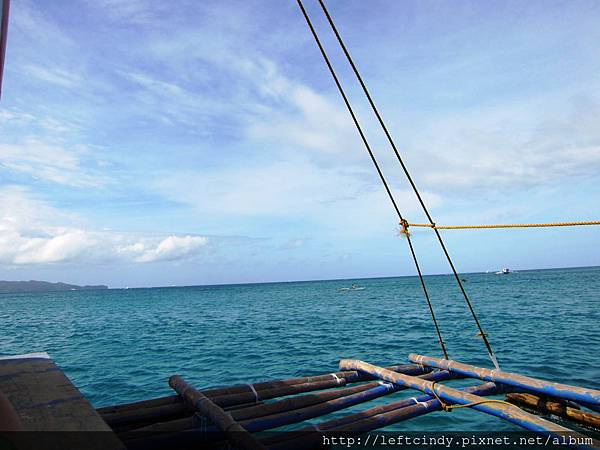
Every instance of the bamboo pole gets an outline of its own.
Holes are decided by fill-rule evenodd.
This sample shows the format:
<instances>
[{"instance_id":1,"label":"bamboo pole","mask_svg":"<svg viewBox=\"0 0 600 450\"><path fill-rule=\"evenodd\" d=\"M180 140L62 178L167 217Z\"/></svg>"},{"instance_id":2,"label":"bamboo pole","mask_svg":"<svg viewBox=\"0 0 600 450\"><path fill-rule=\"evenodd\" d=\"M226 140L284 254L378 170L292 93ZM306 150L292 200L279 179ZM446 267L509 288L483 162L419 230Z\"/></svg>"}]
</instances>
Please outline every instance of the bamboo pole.
<instances>
[{"instance_id":1,"label":"bamboo pole","mask_svg":"<svg viewBox=\"0 0 600 450\"><path fill-rule=\"evenodd\" d=\"M321 416L365 402L393 393L395 389L391 383L382 383L375 387L365 391L302 408L284 412L277 414L248 420L241 422L246 429L251 432L257 432L276 428Z\"/></svg>"},{"instance_id":2,"label":"bamboo pole","mask_svg":"<svg viewBox=\"0 0 600 450\"><path fill-rule=\"evenodd\" d=\"M380 383L367 390L307 407L284 412L276 414L243 421L238 423L247 431L253 433L276 428L327 414L392 393L404 388L400 387L396 388L390 383ZM214 426L199 427L192 429L187 429L173 436L176 442L191 442L195 432L203 442L218 440L222 438L219 428ZM120 435L119 437L127 442L128 447L131 441L126 438L133 438L138 447L142 442L136 439L136 432L130 432L126 436ZM438 372L443 375L437 378L443 378L448 372ZM162 440L162 435L157 437Z\"/></svg>"},{"instance_id":3,"label":"bamboo pole","mask_svg":"<svg viewBox=\"0 0 600 450\"><path fill-rule=\"evenodd\" d=\"M103 418L108 425L115 431L120 434L132 430L151 425L157 422L167 422L184 420L193 414L194 410L177 396L179 403L140 409L141 410L130 410L112 414L106 414ZM222 408L227 411L263 405L262 401L257 402L237 404Z\"/></svg>"},{"instance_id":4,"label":"bamboo pole","mask_svg":"<svg viewBox=\"0 0 600 450\"><path fill-rule=\"evenodd\" d=\"M255 419L241 422L246 429L253 432L271 429L321 416L365 402L383 396L406 389L405 387L388 383L384 383L365 391L347 396L323 402L310 406ZM445 371L433 372L422 376L422 378L435 381L440 381L450 378L449 372Z\"/></svg>"},{"instance_id":5,"label":"bamboo pole","mask_svg":"<svg viewBox=\"0 0 600 450\"><path fill-rule=\"evenodd\" d=\"M313 405L365 391L377 386L379 382L372 382L366 384L314 393L295 397L286 398L272 403L268 403L263 405L245 408L232 413L236 420L240 421L277 414Z\"/></svg>"},{"instance_id":6,"label":"bamboo pole","mask_svg":"<svg viewBox=\"0 0 600 450\"><path fill-rule=\"evenodd\" d=\"M390 387L381 386L381 382L375 382L348 388L341 389L285 399L272 403L230 412L233 419L239 422L246 429L251 432L266 430L320 416L370 400L389 393ZM182 431L192 431L192 427L201 430L204 437L211 440L220 438L215 427L207 426L198 416L148 426L120 434L119 437L124 440L137 439L141 436L147 437L149 434ZM440 381L453 377L448 371L438 371L420 375L424 379ZM392 391L402 390L406 388L397 386Z\"/></svg>"},{"instance_id":7,"label":"bamboo pole","mask_svg":"<svg viewBox=\"0 0 600 450\"><path fill-rule=\"evenodd\" d=\"M245 420L237 423L247 431L251 433L272 429L306 420L324 415L368 401L395 392L394 386L390 383L380 383L370 389L302 408L290 410L276 414ZM213 440L221 438L219 431L221 426L201 426L201 418L195 418L196 429L191 429L183 430L184 435L198 431L205 440ZM126 441L127 436L135 437L135 432L130 432L126 437L118 436ZM233 414L229 414L234 421Z\"/></svg>"},{"instance_id":8,"label":"bamboo pole","mask_svg":"<svg viewBox=\"0 0 600 450\"><path fill-rule=\"evenodd\" d=\"M345 426L369 417L383 414L411 406L422 404L431 400L435 400L430 396L424 393L424 395L413 397L389 404L376 407L351 415L337 419L333 419L319 424L319 429L330 430L337 430ZM471 386L459 389L476 395L487 396L496 394L499 390L498 386L493 383L481 384L483 385ZM437 406L441 406L438 401ZM434 409L439 410L440 408Z\"/></svg>"},{"instance_id":9,"label":"bamboo pole","mask_svg":"<svg viewBox=\"0 0 600 450\"><path fill-rule=\"evenodd\" d=\"M346 379L348 383L371 380L374 378L352 371L338 371L340 372L304 377L300 377L288 379L259 382L260 383L238 385L230 387L226 387L204 390L201 391L209 397L216 397L226 395L252 392L254 390L258 392L265 390L270 390L298 384L304 384L330 380L335 378ZM388 367L389 370L396 371L412 375L418 375L432 371L420 365L414 364L401 364Z\"/></svg>"},{"instance_id":10,"label":"bamboo pole","mask_svg":"<svg viewBox=\"0 0 600 450\"><path fill-rule=\"evenodd\" d=\"M314 393L288 398L270 403L255 405L241 409L233 410L229 411L233 419L238 421L256 418L293 410L364 391L379 385L378 381L346 388ZM140 435L140 433L157 433L179 431L202 426L201 420L196 413L193 416L175 420L157 423L142 427L119 435L122 440L126 440Z\"/></svg>"},{"instance_id":11,"label":"bamboo pole","mask_svg":"<svg viewBox=\"0 0 600 450\"><path fill-rule=\"evenodd\" d=\"M266 448L239 424L232 418L230 413L226 412L214 403L206 396L189 384L182 378L176 376L169 378L169 385L191 405L200 413L207 416L220 430L224 432L232 443L242 449L247 450L266 450Z\"/></svg>"},{"instance_id":12,"label":"bamboo pole","mask_svg":"<svg viewBox=\"0 0 600 450\"><path fill-rule=\"evenodd\" d=\"M444 369L469 377L477 378L488 381L501 383L535 392L540 394L591 405L591 406L600 407L600 391L596 390L542 380L529 377L518 374L488 369L443 359L414 354L410 354L408 358L412 361L422 365Z\"/></svg>"},{"instance_id":13,"label":"bamboo pole","mask_svg":"<svg viewBox=\"0 0 600 450\"><path fill-rule=\"evenodd\" d=\"M529 430L560 439L562 437L560 433L566 433L585 443L587 437L561 426L525 412L513 405L505 403L481 403L484 399L479 396L468 393L443 385L438 385L434 387L432 382L415 377L396 373L371 364L356 360L343 360L339 362L341 369L362 371L378 377L383 380L418 390L431 395L436 395L446 402L467 405L479 411L499 417ZM584 445L574 445L574 448L587 449L600 446L600 442L594 440L592 447Z\"/></svg>"},{"instance_id":14,"label":"bamboo pole","mask_svg":"<svg viewBox=\"0 0 600 450\"><path fill-rule=\"evenodd\" d=\"M118 405L114 405L98 408L95 410L102 416L121 412L139 409L148 408L174 403L181 403L181 398L177 395L171 395L169 396L161 397L147 400L143 400L125 404Z\"/></svg>"},{"instance_id":15,"label":"bamboo pole","mask_svg":"<svg viewBox=\"0 0 600 450\"><path fill-rule=\"evenodd\" d=\"M258 392L265 390L297 384L305 384L334 378L334 376L345 379L350 383L373 380L373 377L358 373L354 371L339 372L307 377L301 377L279 380L267 381L263 382L225 387L206 389L201 391L208 397L222 396L224 395L246 393L252 393L253 389ZM180 396L173 395L153 399L138 401L130 403L97 408L97 412L104 416L105 415L146 408L181 402ZM418 375L432 371L431 369L413 364L402 364L387 367L389 370L396 371L412 375Z\"/></svg>"},{"instance_id":16,"label":"bamboo pole","mask_svg":"<svg viewBox=\"0 0 600 450\"><path fill-rule=\"evenodd\" d=\"M439 401L428 395L423 395L416 397L409 398L397 402L372 408L340 418L319 423L317 427L305 427L288 436L269 438L262 442L268 446L269 450L287 450L312 448L321 444L323 435L354 434L362 434L435 411L439 411L441 407ZM484 396L493 395L498 392L498 387L493 383L478 385L460 389L476 395Z\"/></svg>"},{"instance_id":17,"label":"bamboo pole","mask_svg":"<svg viewBox=\"0 0 600 450\"><path fill-rule=\"evenodd\" d=\"M544 414L551 414L577 423L584 426L590 427L596 430L600 430L600 415L580 410L554 399L544 398L532 394L522 393L511 393L506 396L507 401L521 407L535 411Z\"/></svg>"},{"instance_id":18,"label":"bamboo pole","mask_svg":"<svg viewBox=\"0 0 600 450\"><path fill-rule=\"evenodd\" d=\"M244 392L211 397L211 401L222 408L251 403L255 405L262 400L270 399L278 397L342 386L346 385L346 378L329 378L325 380L302 384L285 385L271 389L263 390L256 392ZM118 431L125 431L147 425L153 422L180 418L186 415L190 415L194 412L184 402L136 410L128 410L104 415L103 418L107 424Z\"/></svg>"},{"instance_id":19,"label":"bamboo pole","mask_svg":"<svg viewBox=\"0 0 600 450\"><path fill-rule=\"evenodd\" d=\"M132 424L145 423L151 423L158 420L162 420L175 419L187 415L193 414L193 410L180 399L178 403L168 404L145 408L138 410L127 410L120 412L105 414L101 418L112 428L118 431L126 429Z\"/></svg>"},{"instance_id":20,"label":"bamboo pole","mask_svg":"<svg viewBox=\"0 0 600 450\"><path fill-rule=\"evenodd\" d=\"M412 399L408 399L403 402L396 403L396 407L390 408L390 410L372 416L367 418L343 425L338 425L330 428L330 431L349 433L364 433L388 426L395 423L423 415L432 412L441 410L442 406L439 400L435 399L428 395L424 395ZM498 390L496 384L492 383L487 383L481 385L468 387L459 391L479 396L485 396L494 395Z\"/></svg>"},{"instance_id":21,"label":"bamboo pole","mask_svg":"<svg viewBox=\"0 0 600 450\"><path fill-rule=\"evenodd\" d=\"M332 388L343 386L347 383L345 378L332 378L324 380L308 383L291 385L278 387L271 389L254 392L246 392L235 394L211 397L211 400L216 404L222 407L230 406L242 403L248 403L255 401L265 400L295 394Z\"/></svg>"}]
</instances>

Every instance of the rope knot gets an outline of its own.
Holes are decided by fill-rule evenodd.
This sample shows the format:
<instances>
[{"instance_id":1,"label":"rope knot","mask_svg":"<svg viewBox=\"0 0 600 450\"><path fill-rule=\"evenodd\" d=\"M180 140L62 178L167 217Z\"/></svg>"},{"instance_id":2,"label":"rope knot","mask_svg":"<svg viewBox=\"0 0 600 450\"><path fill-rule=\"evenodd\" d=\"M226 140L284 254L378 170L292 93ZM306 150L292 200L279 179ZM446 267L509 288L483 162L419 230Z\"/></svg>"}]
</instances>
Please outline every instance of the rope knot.
<instances>
[{"instance_id":1,"label":"rope knot","mask_svg":"<svg viewBox=\"0 0 600 450\"><path fill-rule=\"evenodd\" d=\"M434 380L431 385L431 389L432 393L435 398L440 404L441 409L446 412L451 412L453 408L453 405L448 404L442 400L436 392L435 390L435 386L438 380Z\"/></svg>"},{"instance_id":2,"label":"rope knot","mask_svg":"<svg viewBox=\"0 0 600 450\"><path fill-rule=\"evenodd\" d=\"M409 224L407 220L405 219L401 219L400 222L400 224L402 228L400 231L400 234L409 237L410 235L409 228Z\"/></svg>"}]
</instances>

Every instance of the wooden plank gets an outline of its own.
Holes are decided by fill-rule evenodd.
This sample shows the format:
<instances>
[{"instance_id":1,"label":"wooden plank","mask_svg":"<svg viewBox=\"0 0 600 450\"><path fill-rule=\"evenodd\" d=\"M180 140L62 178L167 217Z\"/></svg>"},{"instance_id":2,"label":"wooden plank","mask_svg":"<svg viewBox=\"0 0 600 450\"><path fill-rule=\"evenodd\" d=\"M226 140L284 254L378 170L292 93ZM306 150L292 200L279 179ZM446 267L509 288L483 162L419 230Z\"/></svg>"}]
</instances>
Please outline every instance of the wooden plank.
<instances>
[{"instance_id":1,"label":"wooden plank","mask_svg":"<svg viewBox=\"0 0 600 450\"><path fill-rule=\"evenodd\" d=\"M81 432L101 432L97 444L86 442L86 448L125 449L124 446L88 401L53 361L45 354L32 354L0 358L0 390L12 404L19 417L24 431ZM69 439L72 444L81 446L81 442L77 443L75 439ZM64 449L79 447L71 447L65 442Z\"/></svg>"}]
</instances>

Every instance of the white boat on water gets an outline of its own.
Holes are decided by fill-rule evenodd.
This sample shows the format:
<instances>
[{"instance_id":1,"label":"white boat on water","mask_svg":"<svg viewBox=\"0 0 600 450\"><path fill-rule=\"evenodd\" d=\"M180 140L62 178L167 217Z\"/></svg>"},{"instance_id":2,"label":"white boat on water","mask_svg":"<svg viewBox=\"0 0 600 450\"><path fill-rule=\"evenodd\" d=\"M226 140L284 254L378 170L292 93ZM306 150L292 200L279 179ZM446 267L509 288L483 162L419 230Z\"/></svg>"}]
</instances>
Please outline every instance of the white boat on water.
<instances>
[{"instance_id":1,"label":"white boat on water","mask_svg":"<svg viewBox=\"0 0 600 450\"><path fill-rule=\"evenodd\" d=\"M509 268L504 268L500 271L496 272L496 274L504 274L502 275L510 274L511 272Z\"/></svg>"},{"instance_id":2,"label":"white boat on water","mask_svg":"<svg viewBox=\"0 0 600 450\"><path fill-rule=\"evenodd\" d=\"M366 288L361 286L354 284L350 287L344 287L339 290L342 291L358 291L363 290Z\"/></svg>"}]
</instances>

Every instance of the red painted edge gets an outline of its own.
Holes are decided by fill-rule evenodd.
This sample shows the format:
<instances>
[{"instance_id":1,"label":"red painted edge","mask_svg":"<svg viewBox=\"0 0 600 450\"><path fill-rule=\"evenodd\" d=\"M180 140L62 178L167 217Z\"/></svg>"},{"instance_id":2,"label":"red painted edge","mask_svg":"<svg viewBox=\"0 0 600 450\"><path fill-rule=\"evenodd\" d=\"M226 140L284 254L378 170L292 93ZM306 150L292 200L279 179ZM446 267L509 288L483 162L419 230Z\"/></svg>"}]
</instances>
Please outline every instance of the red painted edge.
<instances>
[{"instance_id":1,"label":"red painted edge","mask_svg":"<svg viewBox=\"0 0 600 450\"><path fill-rule=\"evenodd\" d=\"M0 25L0 97L2 92L2 83L6 50L8 27L8 20L10 0L4 0L2 7L2 21Z\"/></svg>"}]
</instances>

